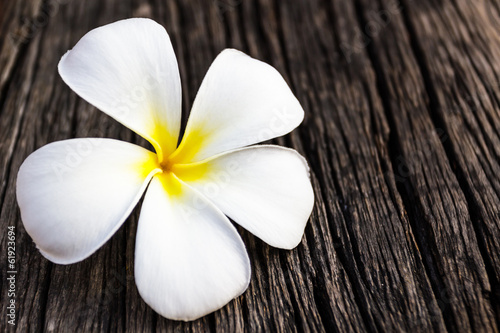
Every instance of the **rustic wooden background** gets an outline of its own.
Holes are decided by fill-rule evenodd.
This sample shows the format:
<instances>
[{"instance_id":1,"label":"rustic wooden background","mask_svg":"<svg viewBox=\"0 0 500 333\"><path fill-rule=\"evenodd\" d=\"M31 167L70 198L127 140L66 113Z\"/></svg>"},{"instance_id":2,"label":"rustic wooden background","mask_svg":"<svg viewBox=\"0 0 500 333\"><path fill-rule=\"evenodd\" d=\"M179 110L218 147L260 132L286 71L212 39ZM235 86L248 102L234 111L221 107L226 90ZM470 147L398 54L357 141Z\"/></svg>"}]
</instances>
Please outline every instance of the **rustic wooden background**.
<instances>
[{"instance_id":1,"label":"rustic wooden background","mask_svg":"<svg viewBox=\"0 0 500 333\"><path fill-rule=\"evenodd\" d=\"M0 1L0 236L1 258L0 331L6 329L7 294L6 271L7 225L16 226L17 260L17 331L124 331L135 332L276 331L346 332L355 331L460 331L499 332L500 322L500 2L491 0L314 0L290 1L268 0L105 0L42 0ZM22 226L15 198L16 171L28 154L49 142L76 137L112 137L145 145L143 140L78 97L60 79L56 67L60 57L91 29L125 17L152 17L167 28L179 61L183 90L183 109L186 115L209 65L221 50L232 46L275 66L282 73L307 112L303 124L290 135L274 141L299 150L310 162L316 202L301 245L291 252L272 248L240 228L252 261L252 280L247 292L216 313L190 323L168 321L154 313L139 297L133 277L135 235L139 208L105 246L82 263L66 266L52 264L41 256Z\"/></svg>"}]
</instances>

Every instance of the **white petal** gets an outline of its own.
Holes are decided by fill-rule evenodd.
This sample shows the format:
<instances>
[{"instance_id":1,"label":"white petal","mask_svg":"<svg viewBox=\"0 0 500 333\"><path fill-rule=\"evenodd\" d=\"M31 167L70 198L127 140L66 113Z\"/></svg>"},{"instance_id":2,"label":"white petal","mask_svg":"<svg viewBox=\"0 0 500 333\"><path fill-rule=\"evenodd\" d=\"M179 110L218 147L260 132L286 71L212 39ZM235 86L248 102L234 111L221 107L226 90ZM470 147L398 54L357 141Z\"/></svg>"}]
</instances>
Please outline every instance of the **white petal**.
<instances>
[{"instance_id":1,"label":"white petal","mask_svg":"<svg viewBox=\"0 0 500 333\"><path fill-rule=\"evenodd\" d=\"M203 194L208 198L229 217L267 243L275 247L290 249L296 247L300 242L314 203L314 196L309 177L309 171L306 160L294 150L276 146L254 146L222 154L197 164L189 165L176 165L173 170L179 178Z\"/></svg>"},{"instance_id":2,"label":"white petal","mask_svg":"<svg viewBox=\"0 0 500 333\"><path fill-rule=\"evenodd\" d=\"M63 56L59 64L59 72L64 81L79 95L84 99L151 142L159 154L162 147L164 156L176 149L178 139L181 114L181 91L180 78L176 58L168 34L162 26L149 19L134 18L116 22L94 29L81 38L74 48Z\"/></svg>"},{"instance_id":3,"label":"white petal","mask_svg":"<svg viewBox=\"0 0 500 333\"><path fill-rule=\"evenodd\" d=\"M91 255L111 237L129 215L142 195L151 177L157 161L155 154L141 147L120 141L107 139L72 139L49 144L32 153L22 164L17 177L17 197L23 223L28 233L46 258L58 264L67 264L80 261Z\"/></svg>"},{"instance_id":4,"label":"white petal","mask_svg":"<svg viewBox=\"0 0 500 333\"><path fill-rule=\"evenodd\" d=\"M260 142L287 134L295 128L303 121L304 111L283 78L272 66L252 58L241 52L227 48L213 62L202 83L193 105L184 137L176 154L176 160L186 163L194 161L198 161L222 152Z\"/></svg>"},{"instance_id":5,"label":"white petal","mask_svg":"<svg viewBox=\"0 0 500 333\"><path fill-rule=\"evenodd\" d=\"M135 278L139 292L147 304L164 317L179 320L194 320L220 308L245 291L249 284L251 268L245 247L234 227L224 215L208 201L170 174L158 174L153 178L145 196L138 227L135 254Z\"/></svg>"}]
</instances>

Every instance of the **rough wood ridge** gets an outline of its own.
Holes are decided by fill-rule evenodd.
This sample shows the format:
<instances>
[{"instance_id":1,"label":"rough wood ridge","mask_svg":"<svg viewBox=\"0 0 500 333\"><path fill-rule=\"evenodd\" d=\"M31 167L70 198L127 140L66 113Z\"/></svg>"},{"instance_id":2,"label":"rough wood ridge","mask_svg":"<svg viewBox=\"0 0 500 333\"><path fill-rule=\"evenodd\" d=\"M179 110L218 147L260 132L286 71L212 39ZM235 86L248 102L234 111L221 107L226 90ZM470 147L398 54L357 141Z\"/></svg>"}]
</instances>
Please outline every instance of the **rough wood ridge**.
<instances>
[{"instance_id":1,"label":"rough wood ridge","mask_svg":"<svg viewBox=\"0 0 500 333\"><path fill-rule=\"evenodd\" d=\"M401 332L458 331L499 332L500 319L500 5L498 1L439 0L309 0L297 1L255 0L124 1L29 0L0 2L0 300L0 330L64 332L68 331L191 332L221 331ZM145 141L76 96L57 75L57 62L90 29L119 19L136 16L152 18L165 26L171 37L181 70L184 117L212 60L223 48L234 47L275 66L284 76L306 111L305 121L295 132L275 141L298 150L309 160L316 199L315 207L301 244L291 252L270 247L239 227L252 261L252 281L247 292L216 313L190 323L170 321L155 314L138 295L133 276L135 234L139 208L103 248L83 262L67 266L55 265L44 259L22 227L15 197L16 172L27 155L48 142L70 138L94 136L116 138L145 145ZM16 226L16 282L17 326L7 325L7 226Z\"/></svg>"}]
</instances>

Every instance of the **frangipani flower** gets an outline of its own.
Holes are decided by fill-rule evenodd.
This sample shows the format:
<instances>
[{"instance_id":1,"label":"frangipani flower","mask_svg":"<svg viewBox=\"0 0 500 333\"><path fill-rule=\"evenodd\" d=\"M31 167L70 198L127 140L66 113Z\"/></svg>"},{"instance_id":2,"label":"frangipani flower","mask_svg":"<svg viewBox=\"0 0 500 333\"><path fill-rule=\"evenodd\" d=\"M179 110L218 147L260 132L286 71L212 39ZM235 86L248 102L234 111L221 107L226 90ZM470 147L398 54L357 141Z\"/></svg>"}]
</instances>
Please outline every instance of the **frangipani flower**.
<instances>
[{"instance_id":1,"label":"frangipani flower","mask_svg":"<svg viewBox=\"0 0 500 333\"><path fill-rule=\"evenodd\" d=\"M73 139L51 143L32 153L21 166L17 180L17 197L24 226L44 256L57 264L71 264L87 258L106 242L119 228L145 193L138 223L135 251L135 279L140 295L159 314L172 319L193 320L218 309L245 291L250 281L251 268L244 244L228 217L267 243L278 248L291 249L299 244L312 208L314 199L306 161L294 150L271 145L246 146L286 134L300 124L305 113L280 74L272 67L235 50L225 50L213 62L196 96L182 141L178 144L181 114L181 84L175 55L168 35L163 27L149 19L127 19L89 31L60 61L58 68L63 80L81 97L149 141L156 153L133 144L111 139Z\"/></svg>"}]
</instances>

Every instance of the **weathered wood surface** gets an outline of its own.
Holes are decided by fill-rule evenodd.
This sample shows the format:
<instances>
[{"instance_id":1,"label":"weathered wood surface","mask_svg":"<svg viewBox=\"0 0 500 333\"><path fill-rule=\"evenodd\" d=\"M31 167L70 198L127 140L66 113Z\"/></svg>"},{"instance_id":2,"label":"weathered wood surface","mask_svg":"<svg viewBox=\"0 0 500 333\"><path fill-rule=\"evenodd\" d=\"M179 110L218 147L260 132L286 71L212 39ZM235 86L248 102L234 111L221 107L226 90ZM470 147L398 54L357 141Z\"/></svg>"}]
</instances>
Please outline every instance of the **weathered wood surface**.
<instances>
[{"instance_id":1,"label":"weathered wood surface","mask_svg":"<svg viewBox=\"0 0 500 333\"><path fill-rule=\"evenodd\" d=\"M492 1L446 0L330 0L284 1L260 0L120 1L29 0L23 1L0 1L0 242L1 253L0 328L21 331L127 331L134 332L167 331L329 331L460 331L499 332L500 315L500 3ZM139 208L103 248L83 262L65 267L44 260L23 228L15 198L15 177L21 162L34 150L54 140L93 136L117 138L145 145L145 141L76 96L59 78L56 67L62 54L90 29L119 19L138 16L154 18L170 32L179 63L183 88L183 108L185 118L207 68L220 50L232 46L275 66L284 76L306 111L305 121L294 133L275 141L299 150L310 163L316 198L315 207L301 244L293 252L274 249L240 228L252 262L252 279L248 291L219 311L194 322L174 322L158 316L139 297L133 277L135 235ZM17 260L17 326L7 325L7 226L16 226Z\"/></svg>"}]
</instances>

